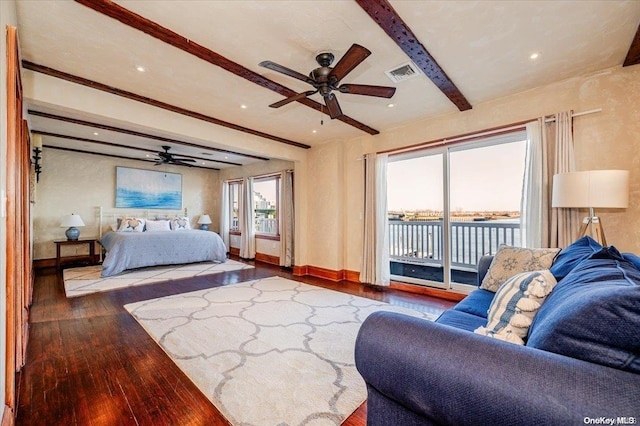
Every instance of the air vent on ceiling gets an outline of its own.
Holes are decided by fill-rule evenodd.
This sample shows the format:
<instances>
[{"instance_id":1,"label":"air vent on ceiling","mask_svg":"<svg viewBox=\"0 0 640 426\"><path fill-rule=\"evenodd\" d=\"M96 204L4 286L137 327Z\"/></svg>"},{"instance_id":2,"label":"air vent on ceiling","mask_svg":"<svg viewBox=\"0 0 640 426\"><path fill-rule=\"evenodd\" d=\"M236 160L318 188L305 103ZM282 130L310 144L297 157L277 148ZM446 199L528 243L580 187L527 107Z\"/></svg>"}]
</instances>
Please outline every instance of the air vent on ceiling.
<instances>
[{"instance_id":1,"label":"air vent on ceiling","mask_svg":"<svg viewBox=\"0 0 640 426\"><path fill-rule=\"evenodd\" d=\"M384 73L395 83L419 76L420 72L419 68L412 62L408 62L397 67Z\"/></svg>"}]
</instances>

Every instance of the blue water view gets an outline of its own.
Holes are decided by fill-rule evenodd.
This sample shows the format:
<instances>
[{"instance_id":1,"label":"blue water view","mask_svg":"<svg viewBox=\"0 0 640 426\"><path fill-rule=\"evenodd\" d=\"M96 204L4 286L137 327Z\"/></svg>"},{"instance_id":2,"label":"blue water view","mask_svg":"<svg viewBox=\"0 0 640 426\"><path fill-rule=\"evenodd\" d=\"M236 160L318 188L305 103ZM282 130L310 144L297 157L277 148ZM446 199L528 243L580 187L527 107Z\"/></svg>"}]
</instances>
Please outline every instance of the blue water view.
<instances>
[{"instance_id":1,"label":"blue water view","mask_svg":"<svg viewBox=\"0 0 640 426\"><path fill-rule=\"evenodd\" d=\"M177 210L182 208L181 191L145 192L133 190L129 190L122 188L117 188L116 193L116 206L124 208L146 208L169 209L175 209Z\"/></svg>"}]
</instances>

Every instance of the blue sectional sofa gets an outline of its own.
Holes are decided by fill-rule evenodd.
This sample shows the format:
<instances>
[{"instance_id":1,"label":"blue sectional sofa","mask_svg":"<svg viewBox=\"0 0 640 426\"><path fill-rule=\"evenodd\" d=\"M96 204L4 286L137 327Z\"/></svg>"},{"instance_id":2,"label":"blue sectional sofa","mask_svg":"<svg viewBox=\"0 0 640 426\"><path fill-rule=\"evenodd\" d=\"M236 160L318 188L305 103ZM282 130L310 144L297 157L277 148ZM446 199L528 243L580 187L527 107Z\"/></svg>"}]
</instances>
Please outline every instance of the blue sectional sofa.
<instances>
[{"instance_id":1,"label":"blue sectional sofa","mask_svg":"<svg viewBox=\"0 0 640 426\"><path fill-rule=\"evenodd\" d=\"M613 247L604 248L586 236L559 253L550 269L558 283L535 315L523 346L473 333L476 328L487 325L487 313L495 294L479 287L453 308L445 312L434 322L394 313L378 312L366 319L359 332L355 348L356 366L368 386L367 425L537 425L632 424L640 423L640 258L630 254L621 254ZM479 262L479 284L493 259L487 256Z\"/></svg>"}]
</instances>

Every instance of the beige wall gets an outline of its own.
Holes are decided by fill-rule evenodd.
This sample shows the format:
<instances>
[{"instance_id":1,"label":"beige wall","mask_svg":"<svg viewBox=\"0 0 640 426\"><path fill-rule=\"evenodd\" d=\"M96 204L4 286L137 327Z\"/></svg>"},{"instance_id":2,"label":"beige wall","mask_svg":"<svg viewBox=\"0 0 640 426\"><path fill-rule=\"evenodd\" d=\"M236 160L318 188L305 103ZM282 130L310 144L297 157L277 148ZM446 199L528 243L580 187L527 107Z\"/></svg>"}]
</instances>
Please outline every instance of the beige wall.
<instances>
[{"instance_id":1,"label":"beige wall","mask_svg":"<svg viewBox=\"0 0 640 426\"><path fill-rule=\"evenodd\" d=\"M44 147L42 164L43 170L36 191L36 202L33 206L35 259L55 258L55 245L51 241L65 238L64 229L59 226L62 217L71 213L79 214L87 226L80 228L81 236L94 237L99 235L97 207L102 207L106 211L117 211L114 207L115 198L116 166L121 166L183 174L183 208L187 207L192 227L197 227L197 219L202 214L210 214L219 208L218 171L168 165L154 166L149 163L58 150ZM71 250L84 249L79 246L67 248ZM134 209L117 209L126 212L132 212ZM151 216L154 210L147 210ZM70 256L75 253L62 253Z\"/></svg>"},{"instance_id":2,"label":"beige wall","mask_svg":"<svg viewBox=\"0 0 640 426\"><path fill-rule=\"evenodd\" d=\"M344 211L343 222L345 234L339 239L335 232L324 229L313 233L314 248L310 248L310 264L337 270L360 270L362 246L363 166L355 160L368 152L380 151L505 125L564 110L585 111L602 108L602 112L574 119L574 135L578 170L615 168L631 170L630 207L620 211L598 211L604 225L608 242L623 251L640 252L640 140L640 65L626 68L615 68L592 75L567 80L494 101L474 106L473 110L438 117L409 124L373 137L367 136L345 142L344 146L332 145L311 150L309 168L323 174L322 187L337 190L341 184L346 192L345 196L324 197L320 209L309 208L308 223L333 225L334 213L325 214L335 209ZM336 240L342 242L345 255L344 262L327 250ZM343 175L338 169L341 162L345 165ZM335 158L336 165L328 165Z\"/></svg>"}]
</instances>

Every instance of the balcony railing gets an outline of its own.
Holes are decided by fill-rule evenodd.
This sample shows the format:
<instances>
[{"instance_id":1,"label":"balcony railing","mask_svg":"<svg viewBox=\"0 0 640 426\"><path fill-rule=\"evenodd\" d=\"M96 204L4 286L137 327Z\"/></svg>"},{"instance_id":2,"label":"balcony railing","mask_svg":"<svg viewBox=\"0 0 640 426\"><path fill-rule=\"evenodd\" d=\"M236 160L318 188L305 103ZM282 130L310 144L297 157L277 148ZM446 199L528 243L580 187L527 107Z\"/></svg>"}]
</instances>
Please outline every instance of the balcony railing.
<instances>
[{"instance_id":1,"label":"balcony railing","mask_svg":"<svg viewBox=\"0 0 640 426\"><path fill-rule=\"evenodd\" d=\"M482 255L495 253L500 244L505 244L518 246L520 242L519 222L484 221L464 222L455 222L451 221L451 262L452 268L469 271L475 271L478 260ZM389 228L390 260L394 262L409 263L428 266L442 266L443 256L443 220L423 221L409 221L389 220Z\"/></svg>"},{"instance_id":2,"label":"balcony railing","mask_svg":"<svg viewBox=\"0 0 640 426\"><path fill-rule=\"evenodd\" d=\"M265 218L261 217L259 218L255 218L255 232L263 234L277 234L277 218ZM232 218L230 230L235 231L240 231L239 226L239 222L237 218Z\"/></svg>"}]
</instances>

